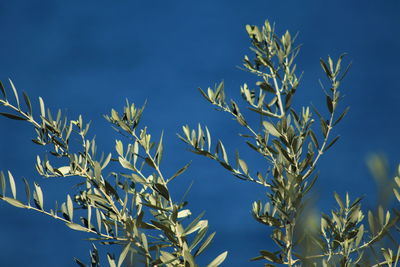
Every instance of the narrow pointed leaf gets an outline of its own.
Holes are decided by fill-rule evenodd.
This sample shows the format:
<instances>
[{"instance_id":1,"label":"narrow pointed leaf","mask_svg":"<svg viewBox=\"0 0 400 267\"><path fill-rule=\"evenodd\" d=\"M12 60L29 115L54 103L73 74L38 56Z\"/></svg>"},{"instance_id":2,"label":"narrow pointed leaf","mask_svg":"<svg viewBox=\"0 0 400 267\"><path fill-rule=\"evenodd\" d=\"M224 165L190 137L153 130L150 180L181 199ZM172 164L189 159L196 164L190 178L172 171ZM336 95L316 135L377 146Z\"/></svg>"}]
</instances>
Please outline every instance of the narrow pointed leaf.
<instances>
[{"instance_id":1,"label":"narrow pointed leaf","mask_svg":"<svg viewBox=\"0 0 400 267\"><path fill-rule=\"evenodd\" d=\"M226 250L225 252L224 252L215 258L211 263L206 266L208 267L216 267L220 265L226 258L228 253Z\"/></svg>"},{"instance_id":2,"label":"narrow pointed leaf","mask_svg":"<svg viewBox=\"0 0 400 267\"><path fill-rule=\"evenodd\" d=\"M40 186L35 181L34 186L35 187L34 194L34 200L35 204L39 209L43 210L43 194Z\"/></svg>"},{"instance_id":3,"label":"narrow pointed leaf","mask_svg":"<svg viewBox=\"0 0 400 267\"><path fill-rule=\"evenodd\" d=\"M72 200L69 194L67 196L67 210L69 218L72 222L73 219L73 210L74 212Z\"/></svg>"},{"instance_id":4,"label":"narrow pointed leaf","mask_svg":"<svg viewBox=\"0 0 400 267\"><path fill-rule=\"evenodd\" d=\"M0 80L0 89L3 95L5 101L6 99L7 101L7 95L2 82Z\"/></svg>"},{"instance_id":5,"label":"narrow pointed leaf","mask_svg":"<svg viewBox=\"0 0 400 267\"><path fill-rule=\"evenodd\" d=\"M23 94L24 100L28 108L29 112L29 114L32 114L32 107L31 102L28 96L24 91Z\"/></svg>"},{"instance_id":6,"label":"narrow pointed leaf","mask_svg":"<svg viewBox=\"0 0 400 267\"><path fill-rule=\"evenodd\" d=\"M16 188L15 181L10 171L8 171L8 173L10 185L11 190L13 198L16 199Z\"/></svg>"},{"instance_id":7,"label":"narrow pointed leaf","mask_svg":"<svg viewBox=\"0 0 400 267\"><path fill-rule=\"evenodd\" d=\"M192 163L190 162L176 172L175 174L168 179L167 183L171 181L175 178L184 173L190 165Z\"/></svg>"},{"instance_id":8,"label":"narrow pointed leaf","mask_svg":"<svg viewBox=\"0 0 400 267\"><path fill-rule=\"evenodd\" d=\"M39 97L39 101L41 114L42 118L43 118L47 117L45 115L45 105L43 100L42 97Z\"/></svg>"},{"instance_id":9,"label":"narrow pointed leaf","mask_svg":"<svg viewBox=\"0 0 400 267\"><path fill-rule=\"evenodd\" d=\"M28 182L25 178L23 179L25 186L25 190L27 199L28 205L30 205L31 193L30 187Z\"/></svg>"},{"instance_id":10,"label":"narrow pointed leaf","mask_svg":"<svg viewBox=\"0 0 400 267\"><path fill-rule=\"evenodd\" d=\"M205 241L203 242L194 255L195 257L201 254L211 243L216 233L217 232L213 232L213 233L209 235Z\"/></svg>"},{"instance_id":11,"label":"narrow pointed leaf","mask_svg":"<svg viewBox=\"0 0 400 267\"><path fill-rule=\"evenodd\" d=\"M336 136L331 142L331 143L327 145L328 146L324 149L324 153L325 152L332 146L337 142L340 137L341 136Z\"/></svg>"},{"instance_id":12,"label":"narrow pointed leaf","mask_svg":"<svg viewBox=\"0 0 400 267\"><path fill-rule=\"evenodd\" d=\"M14 84L13 83L11 79L9 79L9 81L11 85L16 101L18 108L19 110L20 108L19 99L17 91Z\"/></svg>"},{"instance_id":13,"label":"narrow pointed leaf","mask_svg":"<svg viewBox=\"0 0 400 267\"><path fill-rule=\"evenodd\" d=\"M2 199L8 203L16 207L21 208L26 208L26 205L24 204L19 200L13 198L3 197Z\"/></svg>"},{"instance_id":14,"label":"narrow pointed leaf","mask_svg":"<svg viewBox=\"0 0 400 267\"><path fill-rule=\"evenodd\" d=\"M75 223L70 222L72 223L66 223L66 225L70 228L74 230L88 232L89 230L85 227Z\"/></svg>"},{"instance_id":15,"label":"narrow pointed leaf","mask_svg":"<svg viewBox=\"0 0 400 267\"><path fill-rule=\"evenodd\" d=\"M264 127L268 133L276 137L280 137L281 135L273 124L267 121L264 121L262 122Z\"/></svg>"},{"instance_id":16,"label":"narrow pointed leaf","mask_svg":"<svg viewBox=\"0 0 400 267\"><path fill-rule=\"evenodd\" d=\"M0 112L0 115L4 116L11 119L18 120L25 120L27 119L13 114L9 113Z\"/></svg>"},{"instance_id":17,"label":"narrow pointed leaf","mask_svg":"<svg viewBox=\"0 0 400 267\"><path fill-rule=\"evenodd\" d=\"M128 252L129 252L130 247L130 243L128 243L124 248L121 253L119 257L117 266L120 267L124 261L126 257Z\"/></svg>"}]
</instances>

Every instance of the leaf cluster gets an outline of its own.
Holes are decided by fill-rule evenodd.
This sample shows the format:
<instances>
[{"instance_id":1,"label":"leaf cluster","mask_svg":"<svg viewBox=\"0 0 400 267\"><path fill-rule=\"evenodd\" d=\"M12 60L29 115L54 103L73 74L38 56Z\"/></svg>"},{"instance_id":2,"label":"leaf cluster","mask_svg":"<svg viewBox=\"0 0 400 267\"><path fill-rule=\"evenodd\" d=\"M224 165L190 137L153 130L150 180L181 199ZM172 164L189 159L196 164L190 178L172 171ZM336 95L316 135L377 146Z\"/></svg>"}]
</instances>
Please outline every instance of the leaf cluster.
<instances>
[{"instance_id":1,"label":"leaf cluster","mask_svg":"<svg viewBox=\"0 0 400 267\"><path fill-rule=\"evenodd\" d=\"M122 250L118 258L108 252L107 259L110 266L120 266L124 263L130 265L140 262L146 266L196 266L197 258L209 247L216 233L208 234L208 221L204 219L204 212L193 219L187 201L175 202L168 189L169 183L186 171L188 164L169 177L165 177L160 168L163 154L163 135L155 143L146 127L139 129L138 127L144 107L140 108L127 102L121 115L114 109L104 118L112 124L114 129L125 137L127 141L115 140L115 157L112 152L98 156L96 140L87 137L91 123L84 123L82 116L75 120L68 120L59 110L54 120L50 110L46 111L43 99L39 97L40 119L36 120L33 115L31 101L24 92L23 96L28 110L24 111L20 106L18 93L13 83L10 81L16 104L11 103L2 84L0 88L3 94L0 103L10 109L14 113L0 113L7 118L26 121L34 127L38 137L32 140L36 144L50 147L50 153L43 158L37 155L36 170L43 177L80 177L81 181L76 185L78 192L73 196L67 194L66 201L46 211L44 194L39 184L35 182L32 190L28 181L24 178L26 202L17 199L17 189L15 180L12 174L8 171L8 180L2 171L0 177L2 192L1 199L16 207L33 210L50 216L65 223L71 229L90 233L95 236L88 239L106 245L121 245ZM91 256L91 266L100 266L98 249L93 245ZM226 251L210 262L209 267L219 266L227 256ZM71 135L78 135L78 145L70 145ZM76 218L76 209L85 211L82 217ZM6 196L7 183L11 190L11 196ZM86 266L81 260L74 259L79 266ZM106 176L106 171L111 165L114 169ZM60 162L69 162L65 164L59 166ZM33 197L33 206L30 202Z\"/></svg>"}]
</instances>

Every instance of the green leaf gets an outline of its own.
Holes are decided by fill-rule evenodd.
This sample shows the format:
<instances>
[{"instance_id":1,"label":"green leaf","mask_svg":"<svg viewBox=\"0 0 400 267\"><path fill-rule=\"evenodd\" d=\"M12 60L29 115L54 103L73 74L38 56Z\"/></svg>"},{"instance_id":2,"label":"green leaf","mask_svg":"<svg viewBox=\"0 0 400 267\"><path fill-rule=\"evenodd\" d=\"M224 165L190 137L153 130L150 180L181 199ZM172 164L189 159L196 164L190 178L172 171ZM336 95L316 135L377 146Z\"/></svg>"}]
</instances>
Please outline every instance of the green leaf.
<instances>
[{"instance_id":1,"label":"green leaf","mask_svg":"<svg viewBox=\"0 0 400 267\"><path fill-rule=\"evenodd\" d=\"M216 267L220 265L226 258L228 253L226 250L225 252L224 252L215 258L211 263L206 266L208 267Z\"/></svg>"},{"instance_id":2,"label":"green leaf","mask_svg":"<svg viewBox=\"0 0 400 267\"><path fill-rule=\"evenodd\" d=\"M264 127L269 134L271 134L276 137L280 137L281 135L273 124L267 121L264 121L262 122Z\"/></svg>"},{"instance_id":3,"label":"green leaf","mask_svg":"<svg viewBox=\"0 0 400 267\"><path fill-rule=\"evenodd\" d=\"M332 99L328 94L326 97L326 102L328 109L331 114L333 113L333 103Z\"/></svg>"},{"instance_id":4,"label":"green leaf","mask_svg":"<svg viewBox=\"0 0 400 267\"><path fill-rule=\"evenodd\" d=\"M16 188L15 181L10 171L8 171L9 180L10 184L11 191L14 199L16 199Z\"/></svg>"},{"instance_id":5,"label":"green leaf","mask_svg":"<svg viewBox=\"0 0 400 267\"><path fill-rule=\"evenodd\" d=\"M120 267L124 261L127 255L127 254L129 251L131 245L129 242L124 248L121 253L119 257L117 266Z\"/></svg>"},{"instance_id":6,"label":"green leaf","mask_svg":"<svg viewBox=\"0 0 400 267\"><path fill-rule=\"evenodd\" d=\"M161 254L160 259L162 262L163 263L167 265L165 266L169 266L166 264L171 263L177 259L177 257L168 252L164 251L160 251Z\"/></svg>"},{"instance_id":7,"label":"green leaf","mask_svg":"<svg viewBox=\"0 0 400 267\"><path fill-rule=\"evenodd\" d=\"M334 196L336 200L336 201L340 207L342 211L343 209L344 211L344 207L345 208L343 203L339 195L335 192L334 191Z\"/></svg>"},{"instance_id":8,"label":"green leaf","mask_svg":"<svg viewBox=\"0 0 400 267\"><path fill-rule=\"evenodd\" d=\"M146 185L148 184L147 180L136 174L132 173L130 178L136 183L140 183L141 184Z\"/></svg>"},{"instance_id":9,"label":"green leaf","mask_svg":"<svg viewBox=\"0 0 400 267\"><path fill-rule=\"evenodd\" d=\"M74 230L88 232L90 231L86 228L80 225L75 223L70 222L65 224L70 228Z\"/></svg>"},{"instance_id":10,"label":"green leaf","mask_svg":"<svg viewBox=\"0 0 400 267\"><path fill-rule=\"evenodd\" d=\"M160 140L157 147L155 156L154 158L158 166L160 165L162 159L163 149L163 133L162 131L160 138Z\"/></svg>"},{"instance_id":11,"label":"green leaf","mask_svg":"<svg viewBox=\"0 0 400 267\"><path fill-rule=\"evenodd\" d=\"M1 170L0 172L0 179L2 190L2 196L5 196L6 188L6 183L5 179L4 174Z\"/></svg>"},{"instance_id":12,"label":"green leaf","mask_svg":"<svg viewBox=\"0 0 400 267\"><path fill-rule=\"evenodd\" d=\"M198 231L189 248L189 251L191 251L202 241L208 230L208 227L204 227L204 228L199 231ZM196 253L193 255L196 256Z\"/></svg>"},{"instance_id":13,"label":"green leaf","mask_svg":"<svg viewBox=\"0 0 400 267\"><path fill-rule=\"evenodd\" d=\"M35 187L34 194L34 201L37 208L43 210L43 194L41 189L39 185L35 181L34 186Z\"/></svg>"},{"instance_id":14,"label":"green leaf","mask_svg":"<svg viewBox=\"0 0 400 267\"><path fill-rule=\"evenodd\" d=\"M22 202L18 200L13 198L3 197L2 199L12 205L19 208L26 208L26 205L22 203Z\"/></svg>"},{"instance_id":15,"label":"green leaf","mask_svg":"<svg viewBox=\"0 0 400 267\"><path fill-rule=\"evenodd\" d=\"M18 94L16 89L11 79L9 79L9 81L11 85L16 101L19 111L20 109L20 107Z\"/></svg>"},{"instance_id":16,"label":"green leaf","mask_svg":"<svg viewBox=\"0 0 400 267\"><path fill-rule=\"evenodd\" d=\"M148 157L146 157L145 160L146 164L147 164L151 167L155 169L156 169L156 166L152 159L151 159Z\"/></svg>"},{"instance_id":17,"label":"green leaf","mask_svg":"<svg viewBox=\"0 0 400 267\"><path fill-rule=\"evenodd\" d=\"M32 107L31 102L28 96L24 91L23 94L24 100L28 108L29 112L28 114L30 114L31 116L32 112Z\"/></svg>"},{"instance_id":18,"label":"green leaf","mask_svg":"<svg viewBox=\"0 0 400 267\"><path fill-rule=\"evenodd\" d=\"M334 126L341 121L348 112L350 108L351 107L346 107L346 108L343 112L333 124L333 126Z\"/></svg>"},{"instance_id":19,"label":"green leaf","mask_svg":"<svg viewBox=\"0 0 400 267\"><path fill-rule=\"evenodd\" d=\"M69 218L72 222L73 219L73 210L74 212L72 200L69 194L67 196L67 210Z\"/></svg>"},{"instance_id":20,"label":"green leaf","mask_svg":"<svg viewBox=\"0 0 400 267\"><path fill-rule=\"evenodd\" d=\"M197 267L197 266L194 261L194 258L193 257L187 249L184 249L183 252L184 261L188 263L189 265L186 264L185 266L193 267Z\"/></svg>"},{"instance_id":21,"label":"green leaf","mask_svg":"<svg viewBox=\"0 0 400 267\"><path fill-rule=\"evenodd\" d=\"M135 170L135 167L128 161L124 158L123 157L119 157L118 159L120 164L121 164L122 167L133 171Z\"/></svg>"},{"instance_id":22,"label":"green leaf","mask_svg":"<svg viewBox=\"0 0 400 267\"><path fill-rule=\"evenodd\" d=\"M364 234L364 226L363 224L359 227L356 237L356 246L357 248L360 243Z\"/></svg>"},{"instance_id":23,"label":"green leaf","mask_svg":"<svg viewBox=\"0 0 400 267\"><path fill-rule=\"evenodd\" d=\"M176 173L167 180L167 184L168 183L173 180L173 179L177 177L186 171L186 169L190 166L191 162L190 162L187 164L176 172Z\"/></svg>"},{"instance_id":24,"label":"green leaf","mask_svg":"<svg viewBox=\"0 0 400 267\"><path fill-rule=\"evenodd\" d=\"M331 142L328 146L327 144L327 146L324 150L325 153L331 146L333 146L340 137L341 136L336 136Z\"/></svg>"},{"instance_id":25,"label":"green leaf","mask_svg":"<svg viewBox=\"0 0 400 267\"><path fill-rule=\"evenodd\" d=\"M154 189L160 194L167 200L171 199L170 198L168 189L163 185L158 183L154 184Z\"/></svg>"},{"instance_id":26,"label":"green leaf","mask_svg":"<svg viewBox=\"0 0 400 267\"><path fill-rule=\"evenodd\" d=\"M27 119L13 114L9 113L0 112L0 115L4 116L11 119L18 120L25 120Z\"/></svg>"},{"instance_id":27,"label":"green leaf","mask_svg":"<svg viewBox=\"0 0 400 267\"><path fill-rule=\"evenodd\" d=\"M47 117L45 115L45 105L43 99L40 97L39 96L39 101L41 113L41 117L43 118Z\"/></svg>"},{"instance_id":28,"label":"green leaf","mask_svg":"<svg viewBox=\"0 0 400 267\"><path fill-rule=\"evenodd\" d=\"M208 101L213 104L213 102L205 92L200 88L198 88L198 89L204 98Z\"/></svg>"},{"instance_id":29,"label":"green leaf","mask_svg":"<svg viewBox=\"0 0 400 267\"><path fill-rule=\"evenodd\" d=\"M195 253L194 255L195 257L201 254L211 243L216 233L217 232L212 232L214 233L210 234L207 238L201 245Z\"/></svg>"},{"instance_id":30,"label":"green leaf","mask_svg":"<svg viewBox=\"0 0 400 267\"><path fill-rule=\"evenodd\" d=\"M226 162L224 163L228 163L228 157L224 146L222 142L219 139L217 147L217 151L219 146L220 149L222 154L223 160Z\"/></svg>"},{"instance_id":31,"label":"green leaf","mask_svg":"<svg viewBox=\"0 0 400 267\"><path fill-rule=\"evenodd\" d=\"M312 141L317 149L319 149L319 145L318 140L316 137L315 133L311 130L310 129L309 133Z\"/></svg>"},{"instance_id":32,"label":"green leaf","mask_svg":"<svg viewBox=\"0 0 400 267\"><path fill-rule=\"evenodd\" d=\"M238 162L240 167L246 175L247 173L248 175L248 169L247 165L245 161L239 158L238 157Z\"/></svg>"},{"instance_id":33,"label":"green leaf","mask_svg":"<svg viewBox=\"0 0 400 267\"><path fill-rule=\"evenodd\" d=\"M370 230L373 235L375 232L375 228L374 217L371 211L368 211L368 221Z\"/></svg>"},{"instance_id":34,"label":"green leaf","mask_svg":"<svg viewBox=\"0 0 400 267\"><path fill-rule=\"evenodd\" d=\"M110 267L117 267L116 263L115 262L114 256L110 255L112 254L107 253L107 259L109 263Z\"/></svg>"},{"instance_id":35,"label":"green leaf","mask_svg":"<svg viewBox=\"0 0 400 267\"><path fill-rule=\"evenodd\" d=\"M81 267L89 267L87 265L82 262L78 259L76 258L74 258L74 261Z\"/></svg>"},{"instance_id":36,"label":"green leaf","mask_svg":"<svg viewBox=\"0 0 400 267\"><path fill-rule=\"evenodd\" d=\"M394 187L393 189L394 193L398 201L400 202L400 194Z\"/></svg>"},{"instance_id":37,"label":"green leaf","mask_svg":"<svg viewBox=\"0 0 400 267\"><path fill-rule=\"evenodd\" d=\"M326 64L323 60L324 59L320 59L320 62L321 66L328 77L329 78L331 79L332 78L332 74Z\"/></svg>"},{"instance_id":38,"label":"green leaf","mask_svg":"<svg viewBox=\"0 0 400 267\"><path fill-rule=\"evenodd\" d=\"M206 131L207 139L208 151L212 150L211 149L211 136L209 131L207 127L207 126L205 127Z\"/></svg>"},{"instance_id":39,"label":"green leaf","mask_svg":"<svg viewBox=\"0 0 400 267\"><path fill-rule=\"evenodd\" d=\"M2 82L0 80L0 89L3 95L5 101L6 99L7 101L7 95Z\"/></svg>"},{"instance_id":40,"label":"green leaf","mask_svg":"<svg viewBox=\"0 0 400 267\"><path fill-rule=\"evenodd\" d=\"M95 178L99 183L101 180L101 167L99 162L97 161L95 161L94 164L94 174Z\"/></svg>"},{"instance_id":41,"label":"green leaf","mask_svg":"<svg viewBox=\"0 0 400 267\"><path fill-rule=\"evenodd\" d=\"M104 167L105 169L106 167L109 163L111 159L112 155L110 152L102 164L101 168L103 171Z\"/></svg>"},{"instance_id":42,"label":"green leaf","mask_svg":"<svg viewBox=\"0 0 400 267\"><path fill-rule=\"evenodd\" d=\"M119 156L121 157L125 156L123 154L123 145L121 141L120 140L116 140L116 144L115 148Z\"/></svg>"},{"instance_id":43,"label":"green leaf","mask_svg":"<svg viewBox=\"0 0 400 267\"><path fill-rule=\"evenodd\" d=\"M261 250L260 253L264 258L275 263L282 263L282 260L277 257L274 253L264 250Z\"/></svg>"},{"instance_id":44,"label":"green leaf","mask_svg":"<svg viewBox=\"0 0 400 267\"><path fill-rule=\"evenodd\" d=\"M23 179L25 186L25 190L28 203L29 206L30 204L31 194L30 187L28 182L25 178Z\"/></svg>"},{"instance_id":45,"label":"green leaf","mask_svg":"<svg viewBox=\"0 0 400 267\"><path fill-rule=\"evenodd\" d=\"M322 133L325 139L327 137L328 131L328 126L326 121L322 118L320 120Z\"/></svg>"}]
</instances>

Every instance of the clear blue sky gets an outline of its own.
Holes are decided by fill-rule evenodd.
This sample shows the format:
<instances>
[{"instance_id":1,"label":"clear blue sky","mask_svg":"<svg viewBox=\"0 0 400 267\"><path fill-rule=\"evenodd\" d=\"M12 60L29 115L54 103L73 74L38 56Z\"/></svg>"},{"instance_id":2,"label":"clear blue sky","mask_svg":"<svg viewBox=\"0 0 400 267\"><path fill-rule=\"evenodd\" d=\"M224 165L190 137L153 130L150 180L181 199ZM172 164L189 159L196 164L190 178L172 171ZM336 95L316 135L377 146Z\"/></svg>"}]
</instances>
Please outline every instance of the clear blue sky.
<instances>
[{"instance_id":1,"label":"clear blue sky","mask_svg":"<svg viewBox=\"0 0 400 267\"><path fill-rule=\"evenodd\" d=\"M324 106L324 99L317 80L324 77L319 65L319 57L336 56L346 51L353 66L342 87L346 96L344 103L352 107L349 114L335 131L343 137L319 163L321 174L315 191L323 208L333 204L333 191L350 192L352 196L366 195L365 207L374 200L374 183L365 165L365 157L372 152L386 153L393 171L399 160L398 116L400 59L399 49L400 1L310 1L122 1L0 1L0 78L4 83L10 76L18 89L28 92L32 99L42 96L49 107L65 109L72 119L81 113L88 120L92 120L92 133L96 135L101 150L112 151L117 136L101 116L113 108L122 107L126 98L140 105L147 99L148 103L143 122L155 136L164 129L166 144L164 168L168 174L193 159L191 169L171 188L179 197L193 180L194 185L189 196L190 206L194 214L206 210L212 231L217 231L217 236L203 263L227 249L230 253L224 266L259 266L247 261L262 248L273 248L268 240L268 231L251 218L250 209L252 201L263 198L265 192L256 186L236 180L215 163L191 154L175 135L183 124L196 125L198 121L207 124L214 136L222 139L228 147L239 147L249 163L253 154L249 153L235 134L242 129L226 115L216 111L198 94L197 87L208 87L225 79L227 96L240 100L239 85L254 78L238 69L244 54L249 54L249 41L244 28L245 24L262 24L265 19L276 22L278 31L299 32L298 40L303 46L298 62L298 70L304 70L304 78L296 99L297 103L307 105L311 102L320 107ZM63 224L50 218L12 207L2 202L0 206L0 266L74 266L72 258L76 256L87 262L90 243L80 240L89 236L68 230ZM63 201L70 186L69 182L44 181L33 171L36 154L44 154L42 148L35 146L30 140L35 134L27 124L0 118L0 170L11 170L16 178L24 177L42 184L48 206L56 200ZM20 196L24 191L20 184Z\"/></svg>"}]
</instances>

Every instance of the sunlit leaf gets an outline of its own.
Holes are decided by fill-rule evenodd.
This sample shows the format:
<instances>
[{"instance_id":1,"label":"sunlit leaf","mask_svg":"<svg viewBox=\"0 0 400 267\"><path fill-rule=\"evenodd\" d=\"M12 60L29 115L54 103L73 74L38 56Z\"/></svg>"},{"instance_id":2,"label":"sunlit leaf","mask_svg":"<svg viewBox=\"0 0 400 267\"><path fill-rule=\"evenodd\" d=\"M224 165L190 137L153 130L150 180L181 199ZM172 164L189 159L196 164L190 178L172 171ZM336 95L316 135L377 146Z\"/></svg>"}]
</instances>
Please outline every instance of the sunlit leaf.
<instances>
[{"instance_id":1,"label":"sunlit leaf","mask_svg":"<svg viewBox=\"0 0 400 267\"><path fill-rule=\"evenodd\" d=\"M273 124L267 121L264 121L262 122L264 127L268 133L276 137L282 136L281 135Z\"/></svg>"},{"instance_id":2,"label":"sunlit leaf","mask_svg":"<svg viewBox=\"0 0 400 267\"><path fill-rule=\"evenodd\" d=\"M15 181L10 171L8 171L9 180L10 184L11 191L14 199L16 199L16 188Z\"/></svg>"},{"instance_id":3,"label":"sunlit leaf","mask_svg":"<svg viewBox=\"0 0 400 267\"><path fill-rule=\"evenodd\" d=\"M65 224L70 228L74 230L87 232L90 231L86 228L80 225L75 223L70 222Z\"/></svg>"},{"instance_id":4,"label":"sunlit leaf","mask_svg":"<svg viewBox=\"0 0 400 267\"><path fill-rule=\"evenodd\" d=\"M34 186L35 188L33 196L34 196L34 201L37 208L43 210L43 194L40 186L35 181Z\"/></svg>"},{"instance_id":5,"label":"sunlit leaf","mask_svg":"<svg viewBox=\"0 0 400 267\"><path fill-rule=\"evenodd\" d=\"M16 207L21 208L26 208L26 205L22 203L22 202L18 200L13 198L3 197L2 199L8 203Z\"/></svg>"},{"instance_id":6,"label":"sunlit leaf","mask_svg":"<svg viewBox=\"0 0 400 267\"><path fill-rule=\"evenodd\" d=\"M20 108L19 99L17 91L14 84L13 83L11 79L9 79L10 84L14 94L18 108L19 110Z\"/></svg>"},{"instance_id":7,"label":"sunlit leaf","mask_svg":"<svg viewBox=\"0 0 400 267\"><path fill-rule=\"evenodd\" d=\"M228 253L226 250L225 252L224 252L215 258L211 263L206 266L208 267L216 267L220 265L226 258Z\"/></svg>"},{"instance_id":8,"label":"sunlit leaf","mask_svg":"<svg viewBox=\"0 0 400 267\"><path fill-rule=\"evenodd\" d=\"M120 267L124 261L127 255L127 254L129 251L131 245L129 242L124 248L121 253L119 257L117 266Z\"/></svg>"}]
</instances>

